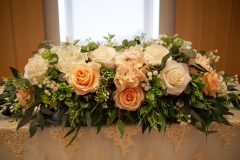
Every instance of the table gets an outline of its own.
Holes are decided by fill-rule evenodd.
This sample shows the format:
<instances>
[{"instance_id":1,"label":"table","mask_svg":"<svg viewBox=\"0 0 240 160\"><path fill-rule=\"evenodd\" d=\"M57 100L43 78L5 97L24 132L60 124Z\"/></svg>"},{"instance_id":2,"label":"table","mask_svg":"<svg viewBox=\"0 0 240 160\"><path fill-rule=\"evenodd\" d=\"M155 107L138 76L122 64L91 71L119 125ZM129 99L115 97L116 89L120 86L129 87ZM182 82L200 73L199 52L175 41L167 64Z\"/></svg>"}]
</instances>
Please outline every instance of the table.
<instances>
[{"instance_id":1,"label":"table","mask_svg":"<svg viewBox=\"0 0 240 160\"><path fill-rule=\"evenodd\" d=\"M167 128L165 133L152 130L150 134L146 133L142 135L141 128L131 125L125 126L125 133L123 138L121 139L115 124L107 128L103 127L100 133L96 136L96 128L92 126L89 131L87 127L83 127L80 131L77 138L69 147L65 147L73 135L70 136L65 139L62 138L68 130L67 127L63 133L59 125L48 124L43 132L39 128L36 134L33 138L29 138L28 128L26 125L18 131L16 131L17 122L9 123L9 118L1 116L0 125L0 150L1 160L10 160L14 159L25 160L91 160L189 160L195 159L196 160L210 160L214 159L221 160L240 160L240 154L239 150L240 142L240 111L233 109L230 110L235 113L235 117L227 117L232 125L232 127L217 123L212 123L210 129L214 130L219 132L208 135L207 140L205 135L200 131L189 125L185 126L179 126L178 124L174 124Z\"/></svg>"}]
</instances>

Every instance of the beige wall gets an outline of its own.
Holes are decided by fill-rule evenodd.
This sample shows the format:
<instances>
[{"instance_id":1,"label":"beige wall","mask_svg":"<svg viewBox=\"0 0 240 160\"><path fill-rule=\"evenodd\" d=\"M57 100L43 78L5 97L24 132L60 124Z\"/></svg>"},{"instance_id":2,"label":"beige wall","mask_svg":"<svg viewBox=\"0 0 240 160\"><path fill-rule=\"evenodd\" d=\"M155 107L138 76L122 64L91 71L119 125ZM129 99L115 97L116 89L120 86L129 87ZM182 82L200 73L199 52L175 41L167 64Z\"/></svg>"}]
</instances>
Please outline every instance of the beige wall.
<instances>
[{"instance_id":1,"label":"beige wall","mask_svg":"<svg viewBox=\"0 0 240 160\"><path fill-rule=\"evenodd\" d=\"M59 45L60 43L60 37L59 26L58 9L58 0L43 0L44 16L44 21L45 27L44 25L45 31L45 39L49 41L51 41L51 43L55 45Z\"/></svg>"},{"instance_id":2,"label":"beige wall","mask_svg":"<svg viewBox=\"0 0 240 160\"><path fill-rule=\"evenodd\" d=\"M169 36L173 36L175 31L175 0L160 0L160 34L165 34Z\"/></svg>"}]
</instances>

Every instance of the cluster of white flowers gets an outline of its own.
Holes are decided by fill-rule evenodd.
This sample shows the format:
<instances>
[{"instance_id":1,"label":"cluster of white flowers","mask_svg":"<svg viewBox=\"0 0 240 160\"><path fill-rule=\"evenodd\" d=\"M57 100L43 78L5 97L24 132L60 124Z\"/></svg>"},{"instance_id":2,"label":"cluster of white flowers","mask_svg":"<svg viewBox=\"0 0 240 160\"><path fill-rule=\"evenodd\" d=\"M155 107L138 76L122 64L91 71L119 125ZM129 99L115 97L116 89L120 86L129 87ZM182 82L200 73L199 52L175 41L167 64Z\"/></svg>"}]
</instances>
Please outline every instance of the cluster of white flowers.
<instances>
[{"instance_id":1,"label":"cluster of white flowers","mask_svg":"<svg viewBox=\"0 0 240 160\"><path fill-rule=\"evenodd\" d=\"M217 62L219 61L220 57L221 56L218 56L214 55L213 50L212 52L211 50L207 55L210 59L211 60ZM217 53L218 52L217 48L214 52Z\"/></svg>"}]
</instances>

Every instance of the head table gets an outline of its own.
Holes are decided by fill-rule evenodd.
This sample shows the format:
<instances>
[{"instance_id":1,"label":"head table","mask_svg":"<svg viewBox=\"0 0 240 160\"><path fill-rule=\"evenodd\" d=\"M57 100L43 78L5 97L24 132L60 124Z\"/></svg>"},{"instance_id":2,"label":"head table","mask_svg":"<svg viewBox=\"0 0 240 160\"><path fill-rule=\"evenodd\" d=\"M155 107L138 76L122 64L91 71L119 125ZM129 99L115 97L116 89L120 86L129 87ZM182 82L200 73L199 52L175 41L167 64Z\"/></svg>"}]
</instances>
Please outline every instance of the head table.
<instances>
[{"instance_id":1,"label":"head table","mask_svg":"<svg viewBox=\"0 0 240 160\"><path fill-rule=\"evenodd\" d=\"M90 130L86 127L82 127L75 141L68 147L65 147L74 135L71 135L64 139L63 137L69 129L66 127L63 133L61 126L49 122L42 132L39 127L35 137L29 138L28 126L24 126L20 130L16 131L17 122L10 123L10 118L0 115L0 150L1 160L81 160L164 160L210 160L214 159L221 160L240 160L240 154L239 150L240 142L240 112L232 108L231 111L236 115L227 117L232 126L228 126L217 123L212 123L208 130L213 130L219 132L211 134L206 137L205 134L189 125L183 126L176 124L168 125L168 126L165 132L159 132L152 129L150 133L146 132L142 134L141 128L134 125L126 125L124 136L121 138L115 124L108 127L103 127L100 133L96 135L96 128L91 126ZM0 94L2 91L3 87L0 87Z\"/></svg>"}]
</instances>

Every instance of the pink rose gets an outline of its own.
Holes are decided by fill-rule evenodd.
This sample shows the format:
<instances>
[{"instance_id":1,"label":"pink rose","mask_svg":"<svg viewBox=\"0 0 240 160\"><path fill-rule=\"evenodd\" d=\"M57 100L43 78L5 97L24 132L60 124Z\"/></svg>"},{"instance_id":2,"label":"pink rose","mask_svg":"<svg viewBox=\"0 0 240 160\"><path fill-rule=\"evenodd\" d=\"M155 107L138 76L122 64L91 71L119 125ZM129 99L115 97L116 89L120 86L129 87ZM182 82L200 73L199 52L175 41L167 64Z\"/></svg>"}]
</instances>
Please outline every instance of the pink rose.
<instances>
[{"instance_id":1,"label":"pink rose","mask_svg":"<svg viewBox=\"0 0 240 160\"><path fill-rule=\"evenodd\" d=\"M77 95L84 95L90 92L94 92L99 84L100 74L100 69L98 66L91 63L80 63L82 64L77 64L71 67L69 71L69 75L66 79L71 86L73 86L74 89Z\"/></svg>"},{"instance_id":2,"label":"pink rose","mask_svg":"<svg viewBox=\"0 0 240 160\"><path fill-rule=\"evenodd\" d=\"M140 107L142 102L144 101L144 93L141 87L137 86L139 87L129 88L127 88L122 91L118 90L117 89L114 93L114 97L113 98L115 102L115 106L121 109L124 109L130 111L134 111Z\"/></svg>"},{"instance_id":3,"label":"pink rose","mask_svg":"<svg viewBox=\"0 0 240 160\"><path fill-rule=\"evenodd\" d=\"M208 72L203 74L203 82L207 84L207 85L204 89L203 87L203 92L207 95L211 96L216 97L216 93L218 92L220 88L220 84L221 78L215 71L211 70Z\"/></svg>"},{"instance_id":4,"label":"pink rose","mask_svg":"<svg viewBox=\"0 0 240 160\"><path fill-rule=\"evenodd\" d=\"M19 89L16 95L17 97L17 99L19 103L22 107L28 108L29 106L27 104L27 100L31 99L30 98L30 92L27 90Z\"/></svg>"}]
</instances>

